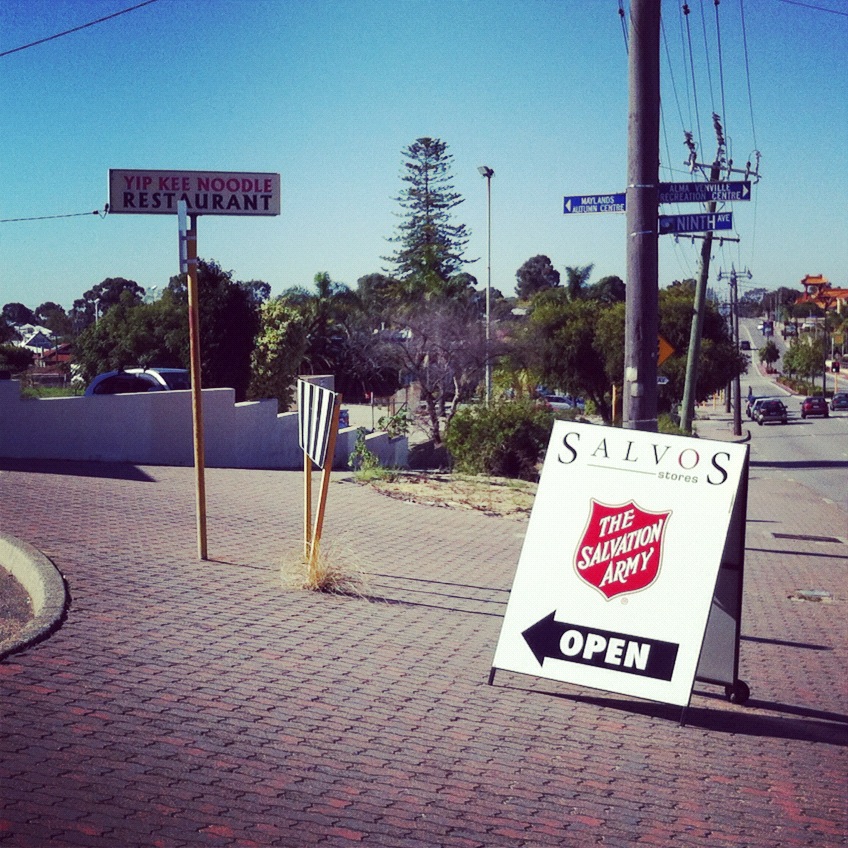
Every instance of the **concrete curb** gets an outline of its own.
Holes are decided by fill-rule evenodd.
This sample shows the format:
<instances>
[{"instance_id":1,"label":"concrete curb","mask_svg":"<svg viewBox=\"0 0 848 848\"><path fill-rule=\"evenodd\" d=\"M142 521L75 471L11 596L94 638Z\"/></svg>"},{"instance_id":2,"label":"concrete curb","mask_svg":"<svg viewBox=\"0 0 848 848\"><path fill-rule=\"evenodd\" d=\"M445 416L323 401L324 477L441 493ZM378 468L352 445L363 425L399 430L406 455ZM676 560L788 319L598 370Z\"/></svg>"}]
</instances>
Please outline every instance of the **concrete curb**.
<instances>
[{"instance_id":1,"label":"concrete curb","mask_svg":"<svg viewBox=\"0 0 848 848\"><path fill-rule=\"evenodd\" d=\"M24 588L30 597L34 613L33 619L13 638L0 642L0 660L45 638L61 625L68 607L70 598L65 579L49 559L34 547L8 534L0 533L0 566L10 573Z\"/></svg>"}]
</instances>

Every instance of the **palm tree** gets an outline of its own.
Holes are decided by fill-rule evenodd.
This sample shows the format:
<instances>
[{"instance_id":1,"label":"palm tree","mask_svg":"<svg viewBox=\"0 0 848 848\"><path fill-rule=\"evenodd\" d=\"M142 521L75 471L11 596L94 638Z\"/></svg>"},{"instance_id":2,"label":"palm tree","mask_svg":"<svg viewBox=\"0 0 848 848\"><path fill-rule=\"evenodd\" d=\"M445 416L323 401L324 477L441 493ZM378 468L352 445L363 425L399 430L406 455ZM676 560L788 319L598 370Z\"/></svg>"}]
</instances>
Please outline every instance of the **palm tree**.
<instances>
[{"instance_id":1,"label":"palm tree","mask_svg":"<svg viewBox=\"0 0 848 848\"><path fill-rule=\"evenodd\" d=\"M574 301L580 299L583 294L583 290L587 283L594 267L594 263L584 266L566 266L566 287L568 294L569 300Z\"/></svg>"}]
</instances>

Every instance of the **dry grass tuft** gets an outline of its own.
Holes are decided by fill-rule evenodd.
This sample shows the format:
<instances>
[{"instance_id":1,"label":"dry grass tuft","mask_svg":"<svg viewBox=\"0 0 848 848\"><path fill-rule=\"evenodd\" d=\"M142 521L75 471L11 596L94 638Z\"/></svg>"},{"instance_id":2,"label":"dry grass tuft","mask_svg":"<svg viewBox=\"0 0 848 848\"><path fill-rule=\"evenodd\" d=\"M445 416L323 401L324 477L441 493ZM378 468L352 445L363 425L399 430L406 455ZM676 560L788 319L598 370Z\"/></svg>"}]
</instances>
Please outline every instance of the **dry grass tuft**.
<instances>
[{"instance_id":1,"label":"dry grass tuft","mask_svg":"<svg viewBox=\"0 0 848 848\"><path fill-rule=\"evenodd\" d=\"M286 590L306 590L334 594L365 597L367 593L367 575L350 552L337 545L339 544L321 544L316 560L311 566L305 559L302 552L285 557L281 566L281 583Z\"/></svg>"}]
</instances>

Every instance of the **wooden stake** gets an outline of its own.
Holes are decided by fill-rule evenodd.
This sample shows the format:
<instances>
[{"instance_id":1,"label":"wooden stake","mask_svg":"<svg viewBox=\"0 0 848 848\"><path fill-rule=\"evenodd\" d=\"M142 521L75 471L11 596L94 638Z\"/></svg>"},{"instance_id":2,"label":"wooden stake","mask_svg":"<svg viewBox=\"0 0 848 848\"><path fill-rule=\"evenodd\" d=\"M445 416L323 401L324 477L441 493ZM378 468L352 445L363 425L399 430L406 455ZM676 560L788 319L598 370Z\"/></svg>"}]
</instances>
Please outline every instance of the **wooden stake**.
<instances>
[{"instance_id":1,"label":"wooden stake","mask_svg":"<svg viewBox=\"0 0 848 848\"><path fill-rule=\"evenodd\" d=\"M309 570L310 580L314 579L317 565L328 491L333 464L335 446L337 438L342 401L342 395L337 393L332 415L332 419L322 476L318 507L311 542L311 550L309 558Z\"/></svg>"},{"instance_id":2,"label":"wooden stake","mask_svg":"<svg viewBox=\"0 0 848 848\"><path fill-rule=\"evenodd\" d=\"M312 531L312 461L307 452L304 450L304 561L309 562L311 553Z\"/></svg>"},{"instance_id":3,"label":"wooden stake","mask_svg":"<svg viewBox=\"0 0 848 848\"><path fill-rule=\"evenodd\" d=\"M202 394L200 354L199 303L197 271L197 216L191 216L191 227L187 230L186 239L188 274L188 300L192 404L196 490L197 538L199 560L207 560L207 524L205 482L205 457L202 406Z\"/></svg>"}]
</instances>

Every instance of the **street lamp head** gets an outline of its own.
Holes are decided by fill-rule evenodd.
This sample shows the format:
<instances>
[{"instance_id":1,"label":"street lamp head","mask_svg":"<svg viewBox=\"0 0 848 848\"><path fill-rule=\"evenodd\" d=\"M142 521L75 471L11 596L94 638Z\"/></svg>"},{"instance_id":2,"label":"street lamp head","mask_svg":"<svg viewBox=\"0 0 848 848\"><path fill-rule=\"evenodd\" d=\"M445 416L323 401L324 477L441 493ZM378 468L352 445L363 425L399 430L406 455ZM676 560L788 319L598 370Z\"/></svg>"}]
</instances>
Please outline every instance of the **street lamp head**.
<instances>
[{"instance_id":1,"label":"street lamp head","mask_svg":"<svg viewBox=\"0 0 848 848\"><path fill-rule=\"evenodd\" d=\"M488 179L494 176L494 170L489 167L484 165L478 168L478 172L484 177Z\"/></svg>"}]
</instances>

